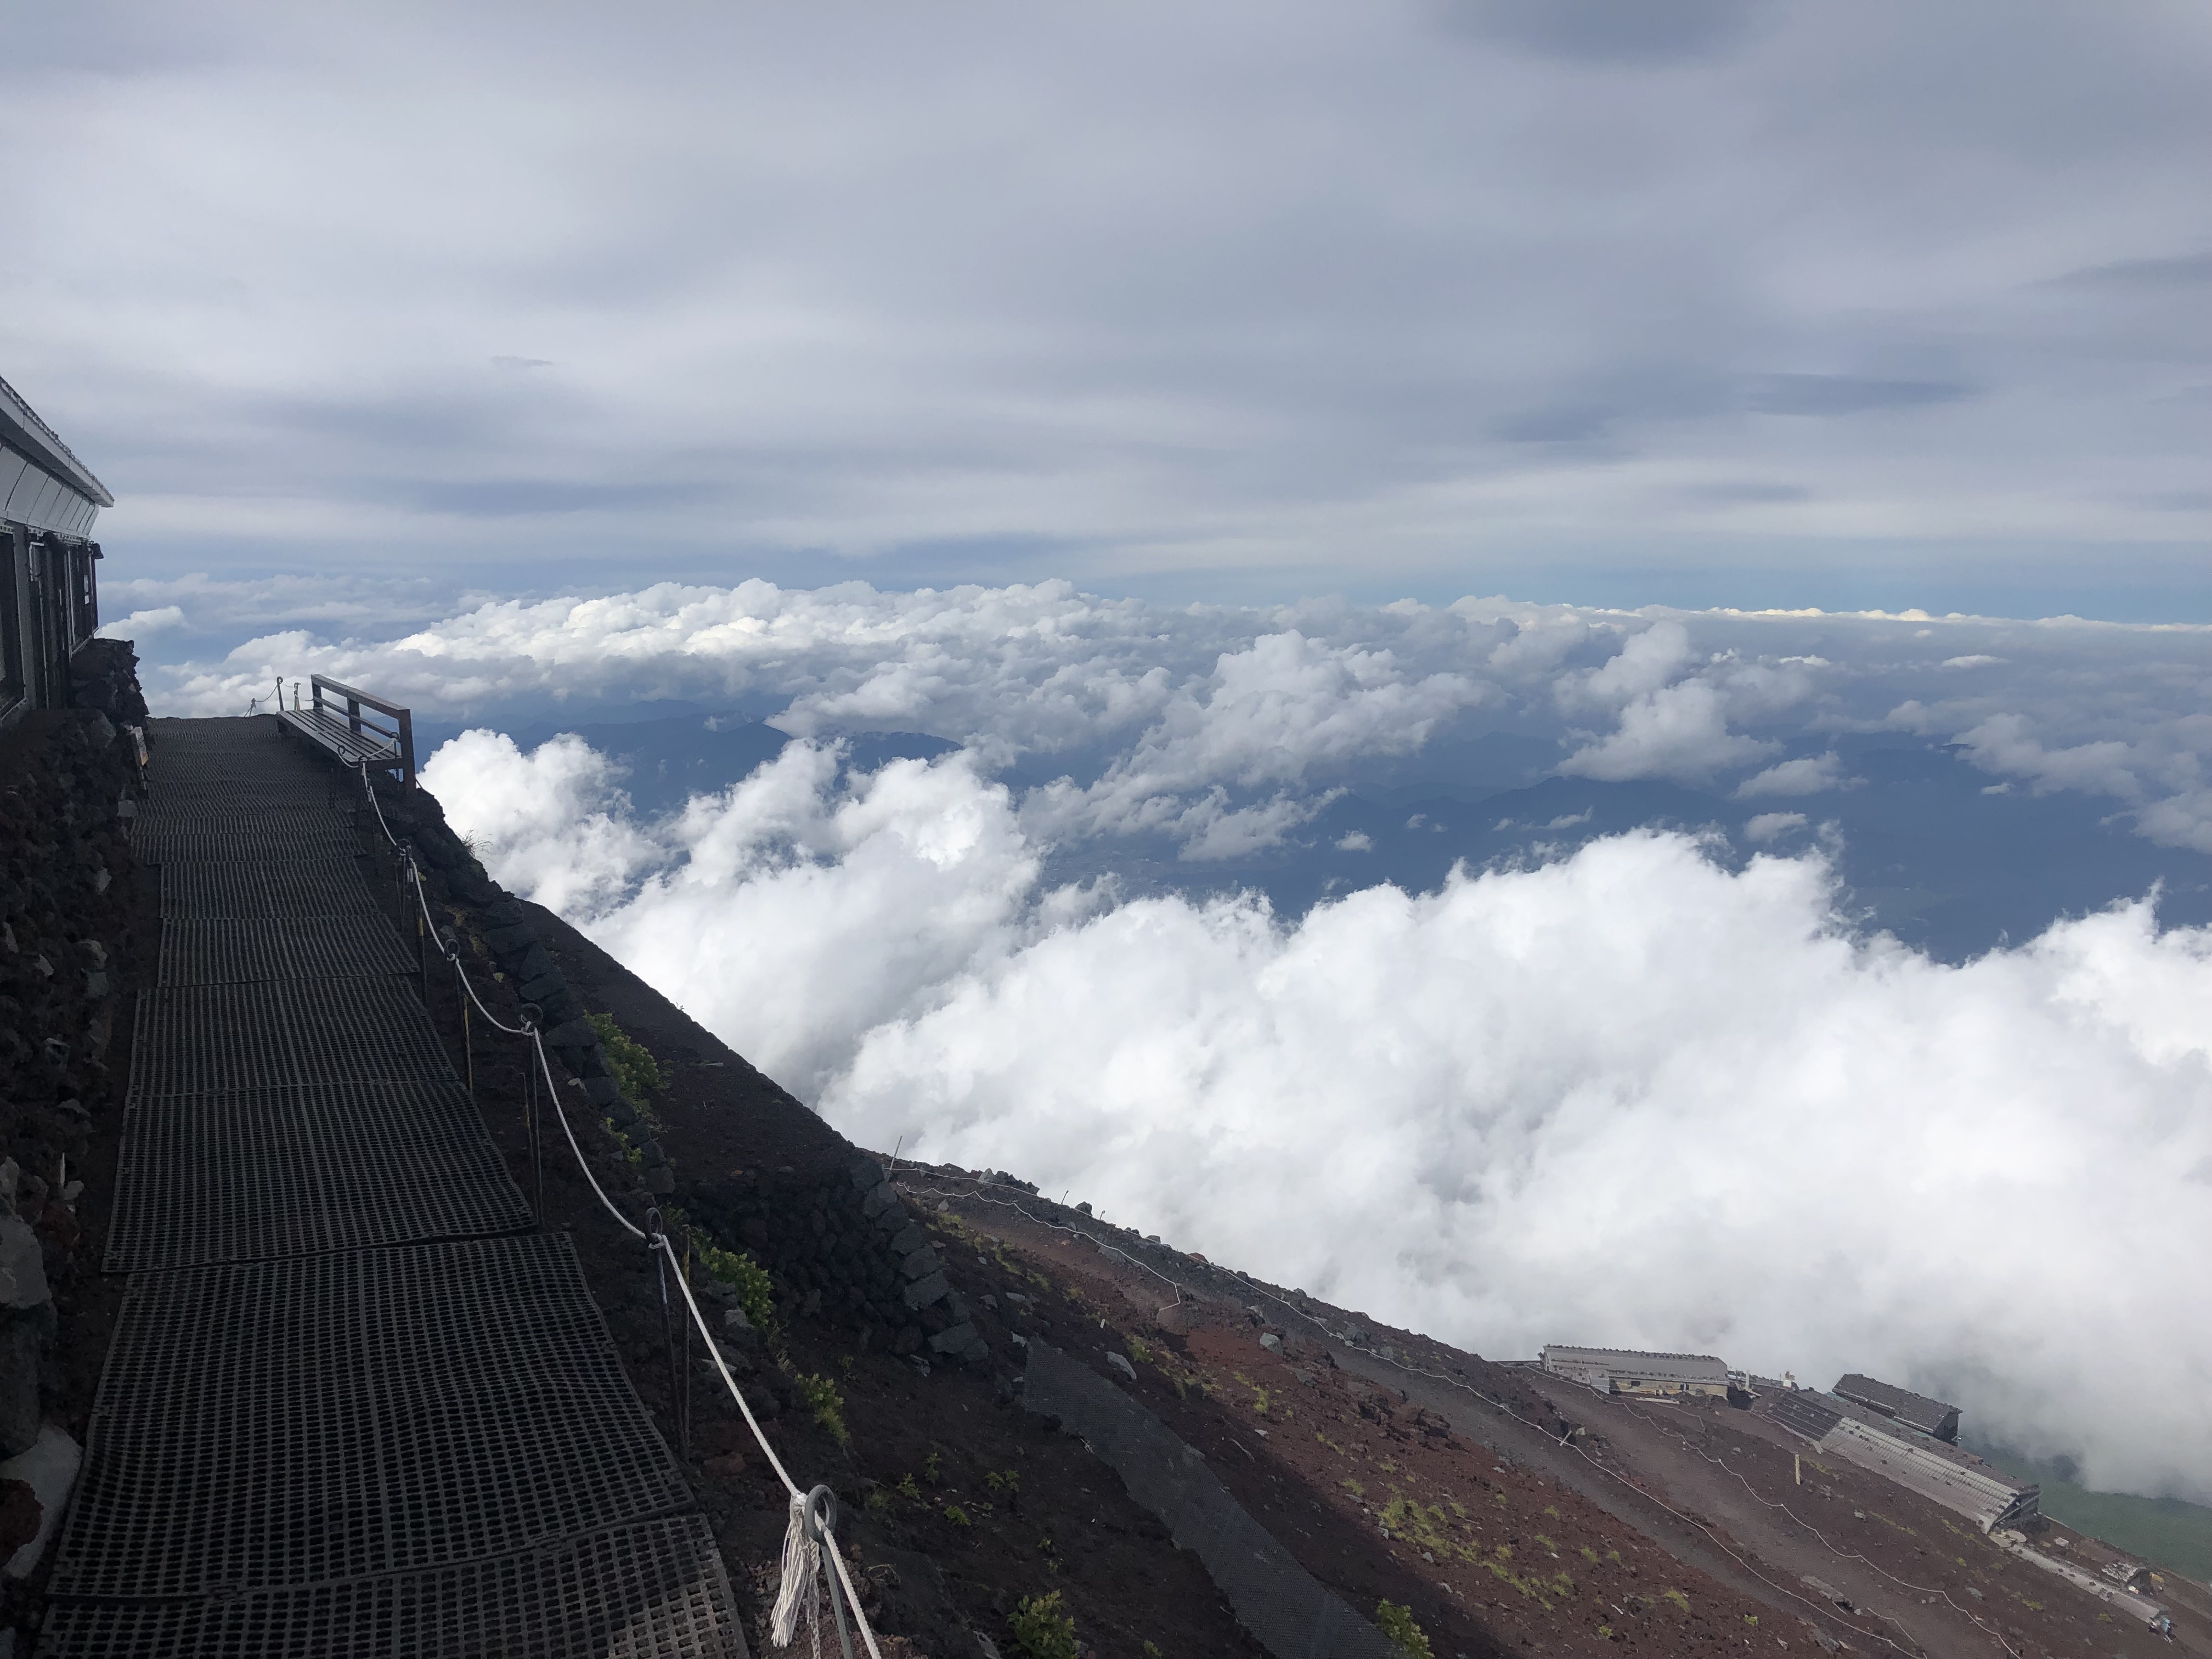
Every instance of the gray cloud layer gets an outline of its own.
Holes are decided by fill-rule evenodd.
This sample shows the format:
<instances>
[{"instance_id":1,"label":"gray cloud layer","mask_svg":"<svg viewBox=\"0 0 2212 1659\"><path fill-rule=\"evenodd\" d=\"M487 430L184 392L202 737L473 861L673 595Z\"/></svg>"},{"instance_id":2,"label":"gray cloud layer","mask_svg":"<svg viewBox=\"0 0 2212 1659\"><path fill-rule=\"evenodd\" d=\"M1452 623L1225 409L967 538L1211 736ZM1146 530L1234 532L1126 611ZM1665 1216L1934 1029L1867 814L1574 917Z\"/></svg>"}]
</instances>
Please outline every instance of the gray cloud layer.
<instances>
[{"instance_id":1,"label":"gray cloud layer","mask_svg":"<svg viewBox=\"0 0 2212 1659\"><path fill-rule=\"evenodd\" d=\"M1621 0L1413 0L1380 6L811 8L313 11L237 3L174 16L131 7L21 10L1 74L0 356L118 489L108 539L154 574L374 563L510 590L607 583L606 565L708 580L740 569L810 585L846 570L894 582L1060 575L1152 594L1510 590L1610 602L1788 603L2199 617L2212 400L2203 191L2212 22L2183 7L1637 5Z\"/></svg>"}]
</instances>

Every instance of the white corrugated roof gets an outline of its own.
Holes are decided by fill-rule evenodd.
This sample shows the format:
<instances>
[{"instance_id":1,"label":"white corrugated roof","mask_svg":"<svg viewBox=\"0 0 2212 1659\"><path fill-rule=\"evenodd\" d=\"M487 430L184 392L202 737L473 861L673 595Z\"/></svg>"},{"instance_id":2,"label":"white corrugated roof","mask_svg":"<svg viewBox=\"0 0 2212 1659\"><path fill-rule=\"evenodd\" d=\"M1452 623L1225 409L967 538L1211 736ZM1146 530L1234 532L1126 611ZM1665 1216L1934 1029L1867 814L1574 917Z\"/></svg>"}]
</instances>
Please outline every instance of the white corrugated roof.
<instances>
[{"instance_id":1,"label":"white corrugated roof","mask_svg":"<svg viewBox=\"0 0 2212 1659\"><path fill-rule=\"evenodd\" d=\"M1599 1368L1625 1375L1660 1380L1725 1383L1728 1368L1721 1358L1709 1355L1618 1350L1547 1344L1540 1352L1547 1369L1560 1364L1582 1368Z\"/></svg>"},{"instance_id":2,"label":"white corrugated roof","mask_svg":"<svg viewBox=\"0 0 2212 1659\"><path fill-rule=\"evenodd\" d=\"M1818 1442L1823 1449L1832 1451L1948 1508L1973 1517L1985 1531L2014 1510L2024 1495L2036 1489L1964 1466L1844 1417Z\"/></svg>"}]
</instances>

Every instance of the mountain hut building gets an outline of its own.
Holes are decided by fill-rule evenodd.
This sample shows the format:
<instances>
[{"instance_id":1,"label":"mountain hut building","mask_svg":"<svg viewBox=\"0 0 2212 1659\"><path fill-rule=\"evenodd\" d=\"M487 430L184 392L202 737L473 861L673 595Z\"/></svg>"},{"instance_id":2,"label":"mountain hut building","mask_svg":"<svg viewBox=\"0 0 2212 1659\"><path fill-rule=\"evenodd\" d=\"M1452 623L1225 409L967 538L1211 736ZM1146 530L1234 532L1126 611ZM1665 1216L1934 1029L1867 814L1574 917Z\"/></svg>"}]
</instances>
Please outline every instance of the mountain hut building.
<instances>
[{"instance_id":1,"label":"mountain hut building","mask_svg":"<svg viewBox=\"0 0 2212 1659\"><path fill-rule=\"evenodd\" d=\"M1832 1391L1834 1395L1875 1412L1930 1437L1954 1443L1958 1433L1960 1412L1958 1407L1853 1372L1842 1376Z\"/></svg>"},{"instance_id":2,"label":"mountain hut building","mask_svg":"<svg viewBox=\"0 0 2212 1659\"><path fill-rule=\"evenodd\" d=\"M0 731L9 728L33 709L68 706L70 658L100 626L94 564L102 556L88 535L100 508L112 505L112 497L55 433L4 380L0 380Z\"/></svg>"},{"instance_id":3,"label":"mountain hut building","mask_svg":"<svg viewBox=\"0 0 2212 1659\"><path fill-rule=\"evenodd\" d=\"M1607 1394L1653 1396L1708 1395L1725 1399L1729 1395L1729 1375L1723 1361L1714 1356L1603 1349L1548 1344L1540 1351L1543 1370Z\"/></svg>"}]
</instances>

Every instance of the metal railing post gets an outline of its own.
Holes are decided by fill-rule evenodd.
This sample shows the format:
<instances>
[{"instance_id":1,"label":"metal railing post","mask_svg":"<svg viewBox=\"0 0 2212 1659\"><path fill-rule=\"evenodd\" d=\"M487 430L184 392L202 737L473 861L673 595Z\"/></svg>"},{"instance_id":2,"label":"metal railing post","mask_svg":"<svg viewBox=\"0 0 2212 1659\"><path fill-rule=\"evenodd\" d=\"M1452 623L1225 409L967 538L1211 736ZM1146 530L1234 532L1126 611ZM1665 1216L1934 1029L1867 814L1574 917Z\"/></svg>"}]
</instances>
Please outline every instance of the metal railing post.
<instances>
[{"instance_id":1,"label":"metal railing post","mask_svg":"<svg viewBox=\"0 0 2212 1659\"><path fill-rule=\"evenodd\" d=\"M454 973L454 991L464 1042L465 1075L469 1101L472 1107L476 1104L471 1018L465 971L461 960L459 938L453 928L441 931L441 941L446 949Z\"/></svg>"},{"instance_id":2,"label":"metal railing post","mask_svg":"<svg viewBox=\"0 0 2212 1659\"><path fill-rule=\"evenodd\" d=\"M689 1457L689 1428L691 1414L691 1352L692 1322L687 1319L683 1322L683 1360L681 1373L683 1393L681 1412L684 1456ZM682 1270L685 1285L689 1285L693 1249L691 1237L687 1228L685 1253Z\"/></svg>"},{"instance_id":3,"label":"metal railing post","mask_svg":"<svg viewBox=\"0 0 2212 1659\"><path fill-rule=\"evenodd\" d=\"M430 1000L429 948L428 924L422 913L422 907L418 896L414 909L417 934L418 963L422 983L422 998L427 1014ZM408 889L413 886L418 895L420 879L412 848L407 848L405 876L402 889L403 896L409 896Z\"/></svg>"},{"instance_id":4,"label":"metal railing post","mask_svg":"<svg viewBox=\"0 0 2212 1659\"><path fill-rule=\"evenodd\" d=\"M543 1115L537 1094L537 1067L533 1063L529 1131L529 1136L533 1181L533 1205L541 1228L544 1226L544 1169L542 1153Z\"/></svg>"}]
</instances>

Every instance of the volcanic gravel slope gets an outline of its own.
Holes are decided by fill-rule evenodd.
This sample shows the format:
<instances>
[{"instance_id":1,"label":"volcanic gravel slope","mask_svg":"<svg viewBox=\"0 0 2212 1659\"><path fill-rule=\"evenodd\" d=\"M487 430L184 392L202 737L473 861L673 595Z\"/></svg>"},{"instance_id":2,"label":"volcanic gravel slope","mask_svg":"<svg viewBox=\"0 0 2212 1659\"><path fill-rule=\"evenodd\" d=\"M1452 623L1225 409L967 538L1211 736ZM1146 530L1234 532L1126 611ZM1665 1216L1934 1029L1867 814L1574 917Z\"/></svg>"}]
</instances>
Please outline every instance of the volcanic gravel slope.
<instances>
[{"instance_id":1,"label":"volcanic gravel slope","mask_svg":"<svg viewBox=\"0 0 2212 1659\"><path fill-rule=\"evenodd\" d=\"M1070 1333L1068 1346L1111 1379L1110 1352L1133 1361L1133 1391L1200 1450L1244 1503L1310 1570L1357 1602L1382 1595L1413 1605L1441 1654L1486 1640L1514 1651L1653 1653L1798 1648L1947 1656L2212 1653L2212 1593L2167 1574L2151 1590L2176 1621L2171 1642L1995 1546L1969 1522L1854 1466L1827 1462L1759 1408L1607 1399L1526 1368L1501 1366L1177 1253L1024 1193L939 1170L907 1177L963 1217L1005 1266L1079 1285L1105 1323ZM2118 1553L2061 1527L2041 1527L2035 1545L2094 1567ZM1358 1330L1357 1346L1328 1333Z\"/></svg>"}]
</instances>

